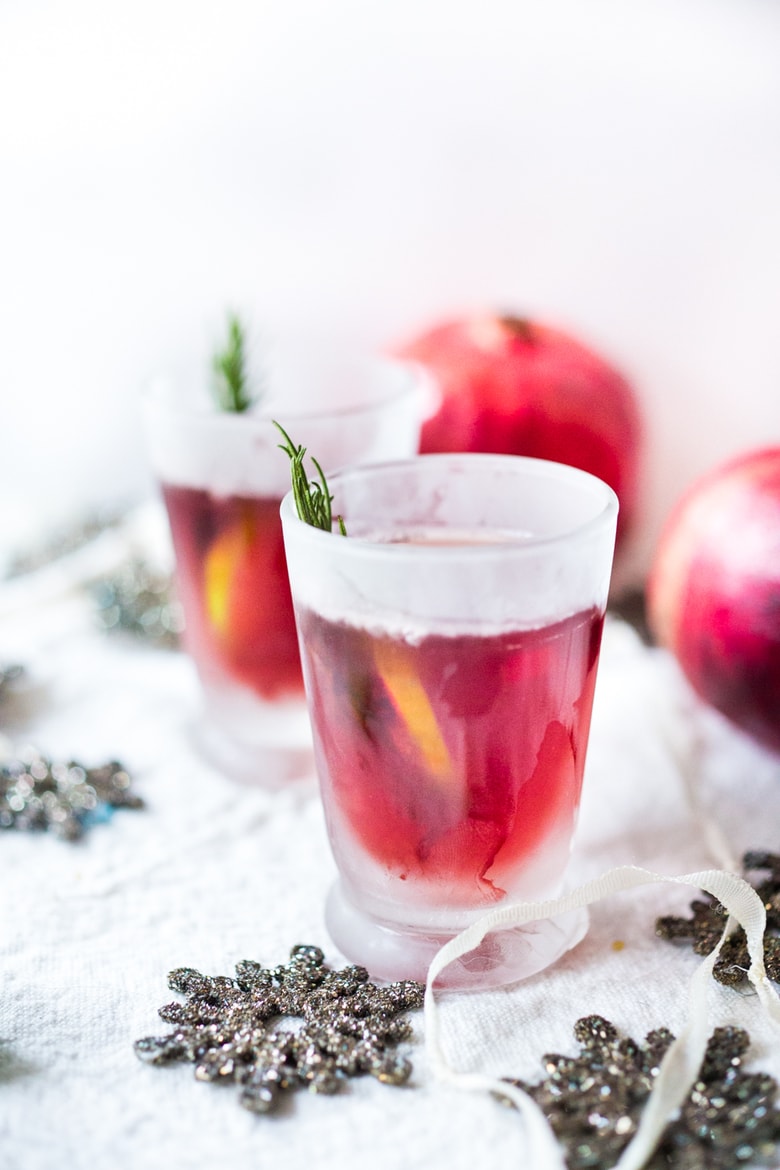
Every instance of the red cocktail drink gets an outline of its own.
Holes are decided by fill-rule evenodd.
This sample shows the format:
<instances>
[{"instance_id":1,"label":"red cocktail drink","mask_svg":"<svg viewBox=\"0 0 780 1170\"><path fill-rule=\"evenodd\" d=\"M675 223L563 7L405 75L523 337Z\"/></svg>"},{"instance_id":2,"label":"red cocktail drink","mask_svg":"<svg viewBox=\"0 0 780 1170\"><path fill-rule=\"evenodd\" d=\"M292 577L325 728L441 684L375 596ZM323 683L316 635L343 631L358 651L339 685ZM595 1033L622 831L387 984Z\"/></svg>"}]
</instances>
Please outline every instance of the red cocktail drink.
<instances>
[{"instance_id":1,"label":"red cocktail drink","mask_svg":"<svg viewBox=\"0 0 780 1170\"><path fill-rule=\"evenodd\" d=\"M561 893L579 806L617 520L617 497L600 479L562 465L514 456L432 455L330 475L334 514L343 515L347 536L312 528L298 520L291 495L284 498L281 513L316 759L330 841L339 877L328 898L326 918L332 937L347 956L384 978L424 978L431 958L446 941L501 904L552 898ZM453 985L512 982L545 967L582 937L587 916L581 915L489 935L479 949L444 972Z\"/></svg>"},{"instance_id":2,"label":"red cocktail drink","mask_svg":"<svg viewBox=\"0 0 780 1170\"><path fill-rule=\"evenodd\" d=\"M186 644L205 680L230 679L266 700L302 695L303 688L298 645L279 516L280 498L218 497L206 490L162 484L178 568L178 589L186 615Z\"/></svg>"},{"instance_id":3,"label":"red cocktail drink","mask_svg":"<svg viewBox=\"0 0 780 1170\"><path fill-rule=\"evenodd\" d=\"M313 768L311 729L304 699L299 653L279 513L280 502L290 485L290 465L274 420L316 455L324 469L411 455L417 448L423 399L421 373L407 363L345 359L302 346L294 352L277 351L275 364L268 364L264 397L246 411L221 411L204 395L181 395L172 385L159 386L145 399L145 422L152 465L162 488L175 554L177 587L184 611L184 641L202 685L204 709L194 721L193 734L200 749L219 769L236 778L271 787L297 777L310 776Z\"/></svg>"},{"instance_id":4,"label":"red cocktail drink","mask_svg":"<svg viewBox=\"0 0 780 1170\"><path fill-rule=\"evenodd\" d=\"M428 635L413 643L329 620L303 609L300 621L318 768L340 868L351 884L361 887L364 867L381 871L384 897L413 906L488 907L524 885L526 895L542 892L551 866L558 867L560 851L567 853L579 802L602 626L602 616L593 609L539 629L492 635Z\"/></svg>"}]
</instances>

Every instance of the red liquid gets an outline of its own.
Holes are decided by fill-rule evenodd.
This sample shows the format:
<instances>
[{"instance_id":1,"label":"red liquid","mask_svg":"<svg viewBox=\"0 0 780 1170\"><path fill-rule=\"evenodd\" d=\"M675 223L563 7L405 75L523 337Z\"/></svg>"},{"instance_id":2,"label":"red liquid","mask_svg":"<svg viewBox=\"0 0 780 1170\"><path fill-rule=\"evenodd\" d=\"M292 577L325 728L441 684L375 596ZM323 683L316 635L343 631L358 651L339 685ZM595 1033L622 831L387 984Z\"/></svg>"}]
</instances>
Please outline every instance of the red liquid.
<instances>
[{"instance_id":1,"label":"red liquid","mask_svg":"<svg viewBox=\"0 0 780 1170\"><path fill-rule=\"evenodd\" d=\"M469 905L501 898L516 872L555 831L571 834L579 801L603 621L597 611L584 612L542 629L486 637L429 635L416 644L381 636L304 611L300 615L316 751L326 808L338 810L329 817L334 849L339 850L337 821L345 821L362 848L393 877L405 881L435 878Z\"/></svg>"},{"instance_id":2,"label":"red liquid","mask_svg":"<svg viewBox=\"0 0 780 1170\"><path fill-rule=\"evenodd\" d=\"M204 677L225 673L266 700L289 694L301 694L303 686L294 617L284 551L278 498L214 497L207 490L162 485L177 562L177 582L185 616L186 645Z\"/></svg>"}]
</instances>

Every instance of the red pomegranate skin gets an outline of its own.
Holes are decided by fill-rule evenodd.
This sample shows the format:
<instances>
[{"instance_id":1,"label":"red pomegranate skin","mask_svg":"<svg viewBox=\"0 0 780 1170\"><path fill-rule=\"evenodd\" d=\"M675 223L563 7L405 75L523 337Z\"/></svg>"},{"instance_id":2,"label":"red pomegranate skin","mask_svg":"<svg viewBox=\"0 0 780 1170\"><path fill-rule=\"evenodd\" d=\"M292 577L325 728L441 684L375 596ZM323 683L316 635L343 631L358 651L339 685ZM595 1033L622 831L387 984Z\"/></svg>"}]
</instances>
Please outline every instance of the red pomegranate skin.
<instances>
[{"instance_id":1,"label":"red pomegranate skin","mask_svg":"<svg viewBox=\"0 0 780 1170\"><path fill-rule=\"evenodd\" d=\"M696 692L749 736L775 752L780 752L780 446L742 454L699 479L678 502L661 534L648 581L647 600L649 624L658 642L672 651Z\"/></svg>"},{"instance_id":2,"label":"red pomegranate skin","mask_svg":"<svg viewBox=\"0 0 780 1170\"><path fill-rule=\"evenodd\" d=\"M447 320L405 342L396 352L425 366L437 381L442 398L431 416L423 423L420 452L469 451L526 455L561 462L589 471L609 483L620 499L619 540L624 539L634 520L639 489L639 468L642 438L642 421L635 391L618 371L572 336L547 325L517 317L485 314Z\"/></svg>"}]
</instances>

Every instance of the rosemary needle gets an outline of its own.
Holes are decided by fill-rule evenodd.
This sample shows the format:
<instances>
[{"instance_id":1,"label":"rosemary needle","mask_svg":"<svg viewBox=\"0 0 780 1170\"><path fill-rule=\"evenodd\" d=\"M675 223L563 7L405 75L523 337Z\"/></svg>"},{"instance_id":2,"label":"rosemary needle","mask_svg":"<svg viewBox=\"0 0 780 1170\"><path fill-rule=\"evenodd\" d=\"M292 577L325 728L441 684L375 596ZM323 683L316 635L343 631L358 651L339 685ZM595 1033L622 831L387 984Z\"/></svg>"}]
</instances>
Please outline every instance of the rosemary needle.
<instances>
[{"instance_id":1,"label":"rosemary needle","mask_svg":"<svg viewBox=\"0 0 780 1170\"><path fill-rule=\"evenodd\" d=\"M303 467L303 460L307 449L302 446L296 446L282 426L276 421L272 420L286 441L278 446L288 455L290 461L292 490L298 516L303 521L311 526L330 532L334 526L331 506L333 498L330 494L325 476L320 465L314 457L310 457L319 477L319 482L309 480ZM336 516L339 531L343 536L347 535L342 516Z\"/></svg>"},{"instance_id":2,"label":"rosemary needle","mask_svg":"<svg viewBox=\"0 0 780 1170\"><path fill-rule=\"evenodd\" d=\"M247 373L245 329L239 317L231 313L228 318L228 338L224 349L218 351L213 357L213 369L215 377L214 391L218 406L221 410L229 412L244 412L252 406L253 398L249 391Z\"/></svg>"}]
</instances>

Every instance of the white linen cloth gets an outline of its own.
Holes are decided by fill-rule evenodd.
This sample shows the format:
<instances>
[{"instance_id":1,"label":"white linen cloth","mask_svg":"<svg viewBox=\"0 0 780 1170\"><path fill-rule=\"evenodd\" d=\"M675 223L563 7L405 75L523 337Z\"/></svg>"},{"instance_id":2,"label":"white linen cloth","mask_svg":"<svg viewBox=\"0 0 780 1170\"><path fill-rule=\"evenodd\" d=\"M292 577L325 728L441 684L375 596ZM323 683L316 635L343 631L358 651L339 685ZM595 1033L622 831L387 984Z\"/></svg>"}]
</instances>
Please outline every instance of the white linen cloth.
<instances>
[{"instance_id":1,"label":"white linen cloth","mask_svg":"<svg viewBox=\"0 0 780 1170\"><path fill-rule=\"evenodd\" d=\"M0 662L21 661L29 668L29 691L3 707L4 733L14 747L30 741L51 757L98 764L117 757L129 768L146 809L118 812L74 846L46 834L0 833L0 1170L205 1170L220 1167L470 1170L486 1163L531 1168L523 1118L485 1093L461 1091L436 1079L426 1054L422 1013L414 1014L413 1077L406 1088L385 1087L369 1077L350 1080L336 1098L292 1093L275 1116L257 1117L239 1108L236 1090L197 1083L189 1063L156 1068L140 1063L131 1049L135 1038L168 1032L156 1009L178 997L166 987L167 971L182 965L228 976L241 958L280 964L297 941L318 944L335 967L344 961L325 934L323 900L334 873L314 777L276 794L236 784L200 759L189 741L200 698L191 665L183 654L157 649L100 631L80 579L138 546L138 533L130 528L99 541L87 555L0 587ZM757 748L693 698L669 654L645 647L626 624L610 619L605 632L581 814L571 865L571 885L580 884L617 865L637 865L672 876L720 865L751 847L780 851L780 760ZM599 1012L636 1040L663 1024L679 1033L688 1013L688 981L700 960L691 950L656 939L653 925L658 914L685 913L697 890L665 883L618 894L592 907L586 939L549 971L507 989L437 996L442 1039L450 1065L463 1072L541 1080L544 1052L577 1052L571 1029L580 1016ZM748 1028L753 1041L748 1064L780 1078L780 1035L752 994L710 983L710 1028L730 1022ZM686 777L701 808L692 806Z\"/></svg>"}]
</instances>

